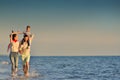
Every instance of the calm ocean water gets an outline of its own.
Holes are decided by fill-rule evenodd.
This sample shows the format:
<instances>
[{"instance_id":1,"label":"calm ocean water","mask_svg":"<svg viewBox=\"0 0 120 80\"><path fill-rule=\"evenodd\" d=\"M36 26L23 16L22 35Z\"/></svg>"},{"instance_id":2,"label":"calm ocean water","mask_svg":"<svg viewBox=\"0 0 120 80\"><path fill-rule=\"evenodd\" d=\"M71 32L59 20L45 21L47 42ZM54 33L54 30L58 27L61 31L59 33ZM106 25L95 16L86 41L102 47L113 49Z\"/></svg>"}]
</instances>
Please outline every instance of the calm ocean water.
<instances>
[{"instance_id":1,"label":"calm ocean water","mask_svg":"<svg viewBox=\"0 0 120 80\"><path fill-rule=\"evenodd\" d=\"M19 60L19 67L18 76L14 77L14 78L10 76L10 64L6 64L3 62L10 62L8 56L0 56L0 80L120 80L120 56L63 56L65 57L61 56L57 57L58 56L40 57L31 57L30 66L30 76L29 78L25 78L23 75L22 69L21 60Z\"/></svg>"}]
</instances>

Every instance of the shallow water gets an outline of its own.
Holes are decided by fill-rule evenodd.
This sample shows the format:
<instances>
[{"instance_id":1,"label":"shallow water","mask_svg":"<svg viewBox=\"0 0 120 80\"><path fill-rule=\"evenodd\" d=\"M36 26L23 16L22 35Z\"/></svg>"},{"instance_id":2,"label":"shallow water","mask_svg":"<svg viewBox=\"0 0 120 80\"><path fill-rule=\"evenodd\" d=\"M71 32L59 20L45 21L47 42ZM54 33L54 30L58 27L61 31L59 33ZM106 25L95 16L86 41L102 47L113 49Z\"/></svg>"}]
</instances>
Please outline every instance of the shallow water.
<instances>
[{"instance_id":1,"label":"shallow water","mask_svg":"<svg viewBox=\"0 0 120 80\"><path fill-rule=\"evenodd\" d=\"M68 56L62 57L64 56L55 57L57 56L51 57L33 57L33 56L31 57L30 66L30 77L26 78L23 75L22 69L21 60L19 60L19 67L18 76L17 76L14 78L10 76L10 64L2 64L2 61L10 62L8 57L6 56L0 56L0 80L120 80L120 57L118 56L93 56L74 56Z\"/></svg>"}]
</instances>

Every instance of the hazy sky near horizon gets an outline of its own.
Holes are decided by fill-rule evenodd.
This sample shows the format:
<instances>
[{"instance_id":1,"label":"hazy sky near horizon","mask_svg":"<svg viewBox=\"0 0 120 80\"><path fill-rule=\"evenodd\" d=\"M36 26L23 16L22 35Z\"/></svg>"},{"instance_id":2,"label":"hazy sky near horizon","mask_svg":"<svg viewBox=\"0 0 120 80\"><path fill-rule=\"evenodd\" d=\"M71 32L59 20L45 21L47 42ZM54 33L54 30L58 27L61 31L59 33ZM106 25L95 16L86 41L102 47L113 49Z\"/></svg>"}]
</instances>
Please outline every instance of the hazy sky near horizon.
<instances>
[{"instance_id":1,"label":"hazy sky near horizon","mask_svg":"<svg viewBox=\"0 0 120 80\"><path fill-rule=\"evenodd\" d=\"M53 56L65 55L69 56L74 55L74 56L85 55L120 55L120 4L120 0L0 0L0 43L1 47L0 48L1 54L10 54L6 52L7 46L9 42L9 36L8 36L12 29L13 30L17 30L24 31L27 25L31 25L31 32L35 34L35 37L32 43L31 53L32 55L49 56ZM21 41L21 34L19 38Z\"/></svg>"}]
</instances>

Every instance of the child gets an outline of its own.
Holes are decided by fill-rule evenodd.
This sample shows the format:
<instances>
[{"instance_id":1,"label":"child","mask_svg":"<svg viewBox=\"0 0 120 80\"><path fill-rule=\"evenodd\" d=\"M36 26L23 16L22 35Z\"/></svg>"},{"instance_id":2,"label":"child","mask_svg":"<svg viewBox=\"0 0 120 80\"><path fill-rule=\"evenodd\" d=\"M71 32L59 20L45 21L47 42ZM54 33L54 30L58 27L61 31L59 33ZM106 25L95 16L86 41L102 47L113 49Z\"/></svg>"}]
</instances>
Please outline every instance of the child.
<instances>
[{"instance_id":1,"label":"child","mask_svg":"<svg viewBox=\"0 0 120 80\"><path fill-rule=\"evenodd\" d=\"M28 37L31 37L32 35L30 31L30 27L29 24L26 28L26 31L22 33L25 35L28 35Z\"/></svg>"}]
</instances>

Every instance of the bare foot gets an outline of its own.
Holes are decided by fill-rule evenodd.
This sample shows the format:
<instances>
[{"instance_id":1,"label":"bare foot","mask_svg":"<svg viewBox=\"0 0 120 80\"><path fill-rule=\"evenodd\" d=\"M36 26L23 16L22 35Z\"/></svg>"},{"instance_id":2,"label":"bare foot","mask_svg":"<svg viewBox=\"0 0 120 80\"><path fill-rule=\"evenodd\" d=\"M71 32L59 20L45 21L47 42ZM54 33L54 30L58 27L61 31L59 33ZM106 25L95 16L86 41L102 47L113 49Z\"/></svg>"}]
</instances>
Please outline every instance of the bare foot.
<instances>
[{"instance_id":1,"label":"bare foot","mask_svg":"<svg viewBox=\"0 0 120 80\"><path fill-rule=\"evenodd\" d=\"M29 77L29 73L27 73L29 72L25 73L25 77Z\"/></svg>"}]
</instances>

